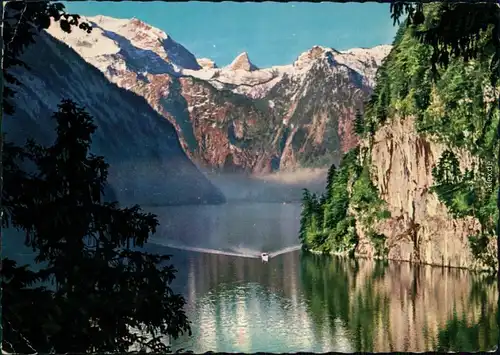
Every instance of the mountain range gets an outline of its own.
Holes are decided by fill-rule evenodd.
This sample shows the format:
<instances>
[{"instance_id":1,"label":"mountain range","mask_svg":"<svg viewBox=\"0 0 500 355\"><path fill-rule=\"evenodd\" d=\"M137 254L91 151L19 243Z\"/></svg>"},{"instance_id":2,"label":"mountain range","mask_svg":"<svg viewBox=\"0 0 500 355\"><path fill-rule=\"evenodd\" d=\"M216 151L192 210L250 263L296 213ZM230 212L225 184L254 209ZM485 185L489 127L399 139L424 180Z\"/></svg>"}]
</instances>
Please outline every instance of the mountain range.
<instances>
[{"instance_id":1,"label":"mountain range","mask_svg":"<svg viewBox=\"0 0 500 355\"><path fill-rule=\"evenodd\" d=\"M299 55L296 61L288 65L260 68L253 64L248 53L240 53L230 65L221 67L208 58L197 58L187 49L162 31L134 18L130 20L96 16L81 18L93 25L91 34L76 30L69 34L62 32L58 26L50 26L48 33L69 46L89 64L100 70L109 81L145 99L153 109L175 127L182 147L189 158L199 167L206 171L229 172L241 172L257 174L307 167L323 167L338 161L343 153L356 145L357 141L352 129L355 110L360 110L372 91L376 71L392 46L383 45L368 49L359 48L343 51L317 46Z\"/></svg>"},{"instance_id":2,"label":"mountain range","mask_svg":"<svg viewBox=\"0 0 500 355\"><path fill-rule=\"evenodd\" d=\"M240 53L228 66L220 66L208 58L197 58L187 49L163 32L136 19L122 20L98 16L83 19L95 26L90 34L77 30L67 35L54 25L39 35L35 44L29 46L21 58L31 68L16 67L11 70L20 83L16 87L16 114L3 117L3 129L9 139L19 143L30 137L47 144L54 136L54 122L50 118L61 99L68 98L85 107L99 127L93 141L93 152L104 156L110 164L110 184L121 203L158 204L223 203L230 193L222 193L230 184L214 185L215 179L207 173L214 171L219 179L226 177L222 172L243 172L256 175L277 171L286 173L302 167L324 167L339 160L340 156L359 142L352 131L354 114L373 93L376 69L391 66L392 76L376 84L383 88L400 79L421 85L405 70L409 53L385 45L367 49L359 48L343 51L317 46L299 55L292 64L261 69L252 62L248 53ZM369 153L371 180L385 202L391 216L375 226L380 234L385 236L389 259L412 261L416 260L433 264L468 267L477 262L469 249L468 236L480 227L474 218L455 219L430 188L434 185L432 171L446 147L416 129L416 115L405 118L400 113L377 129L371 139L360 143ZM373 256L375 246L359 224L356 230L360 238L356 251L358 255ZM436 93L446 98L446 87L455 85L446 82ZM422 53L418 63L419 70L428 66ZM406 48L416 45L407 33ZM470 101L467 92L452 90ZM396 111L397 104L392 101L387 109ZM238 183L234 189L249 185L245 176L244 184ZM466 167L472 159L461 158Z\"/></svg>"},{"instance_id":3,"label":"mountain range","mask_svg":"<svg viewBox=\"0 0 500 355\"><path fill-rule=\"evenodd\" d=\"M86 110L93 118L98 127L92 138L92 153L104 156L110 166L106 199L118 200L125 205L138 203L142 205L158 204L167 205L210 203L221 203L225 201L225 197L196 167L186 156L179 142L175 127L149 106L145 99L112 83L98 70L81 59L79 55L65 44L45 32L36 37L36 43L27 47L20 59L28 65L29 69L19 66L10 69L10 73L16 77L19 82L15 88L15 112L12 116L4 115L2 122L2 128L7 140L22 145L29 137L44 145L51 145L55 138L55 120L51 118L62 99L71 99Z\"/></svg>"}]
</instances>

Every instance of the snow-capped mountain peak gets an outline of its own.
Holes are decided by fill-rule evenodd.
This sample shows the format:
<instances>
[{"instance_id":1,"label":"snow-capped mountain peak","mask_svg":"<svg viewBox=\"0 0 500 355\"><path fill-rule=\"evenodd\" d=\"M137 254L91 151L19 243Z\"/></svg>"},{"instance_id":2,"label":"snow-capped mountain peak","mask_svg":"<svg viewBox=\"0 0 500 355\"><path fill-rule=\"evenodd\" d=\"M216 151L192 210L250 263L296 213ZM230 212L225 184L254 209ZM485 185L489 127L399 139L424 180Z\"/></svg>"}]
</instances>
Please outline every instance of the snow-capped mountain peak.
<instances>
[{"instance_id":1,"label":"snow-capped mountain peak","mask_svg":"<svg viewBox=\"0 0 500 355\"><path fill-rule=\"evenodd\" d=\"M250 60L247 52L242 52L244 53L239 54L228 67L229 69L234 70L254 71L258 69Z\"/></svg>"},{"instance_id":2,"label":"snow-capped mountain peak","mask_svg":"<svg viewBox=\"0 0 500 355\"><path fill-rule=\"evenodd\" d=\"M313 62L321 58L326 57L327 54L334 55L340 53L332 48L325 47L316 45L309 50L299 55L297 59L293 64L294 67L300 70L311 66Z\"/></svg>"},{"instance_id":3,"label":"snow-capped mountain peak","mask_svg":"<svg viewBox=\"0 0 500 355\"><path fill-rule=\"evenodd\" d=\"M358 48L343 51L316 45L300 55L293 63L257 69L246 52L240 54L228 65L218 69L212 60L205 58L198 59L164 32L136 19L124 20L98 16L88 19L95 27L91 34L75 31L70 34L61 33L58 26L51 26L48 32L72 47L89 63L98 68L110 81L145 98L153 108L176 127L186 153L199 164L216 169L239 169L256 172L297 167L312 156L337 159L341 151L347 151L355 145L357 137L351 132L355 113L370 94L377 68L391 47L381 46L369 49ZM274 132L272 138L265 132ZM255 143L247 146L247 140Z\"/></svg>"},{"instance_id":4,"label":"snow-capped mountain peak","mask_svg":"<svg viewBox=\"0 0 500 355\"><path fill-rule=\"evenodd\" d=\"M132 71L140 75L153 74L178 74L184 69L197 70L201 69L194 55L161 30L151 26L136 18L128 19L118 19L99 15L91 17L83 17L82 20L91 23L93 27L92 33L88 34L81 31L74 31L70 34L61 31L59 26L51 26L47 31L52 35L77 50L86 61L96 66L102 71L111 75L118 75L125 70Z\"/></svg>"},{"instance_id":5,"label":"snow-capped mountain peak","mask_svg":"<svg viewBox=\"0 0 500 355\"><path fill-rule=\"evenodd\" d=\"M377 68L381 65L383 60L389 53L392 47L391 45L381 45L371 48L354 48L341 52L335 59L340 63L346 65L364 75L366 81L370 86L374 86L375 82L375 76Z\"/></svg>"},{"instance_id":6,"label":"snow-capped mountain peak","mask_svg":"<svg viewBox=\"0 0 500 355\"><path fill-rule=\"evenodd\" d=\"M391 46L387 45L379 46L370 49L356 48L342 52L332 48L316 45L299 55L293 63L269 68L258 68L250 62L248 53L244 52L237 56L231 64L221 69L217 69L202 64L203 69L195 71L191 70L184 70L182 74L193 76L208 81L217 88L221 89L226 88L238 93L255 98L262 97L286 76L297 82L302 81L310 70L321 67L328 71L344 70L357 72L368 87L373 87L376 70L390 50Z\"/></svg>"},{"instance_id":7,"label":"snow-capped mountain peak","mask_svg":"<svg viewBox=\"0 0 500 355\"><path fill-rule=\"evenodd\" d=\"M208 58L197 58L197 61L200 66L204 69L214 69L218 68L216 62Z\"/></svg>"},{"instance_id":8,"label":"snow-capped mountain peak","mask_svg":"<svg viewBox=\"0 0 500 355\"><path fill-rule=\"evenodd\" d=\"M370 48L353 48L340 53L356 56L360 59L364 59L366 60L371 59L375 59L376 62L381 63L384 58L388 55L392 47L391 45L380 45Z\"/></svg>"}]
</instances>

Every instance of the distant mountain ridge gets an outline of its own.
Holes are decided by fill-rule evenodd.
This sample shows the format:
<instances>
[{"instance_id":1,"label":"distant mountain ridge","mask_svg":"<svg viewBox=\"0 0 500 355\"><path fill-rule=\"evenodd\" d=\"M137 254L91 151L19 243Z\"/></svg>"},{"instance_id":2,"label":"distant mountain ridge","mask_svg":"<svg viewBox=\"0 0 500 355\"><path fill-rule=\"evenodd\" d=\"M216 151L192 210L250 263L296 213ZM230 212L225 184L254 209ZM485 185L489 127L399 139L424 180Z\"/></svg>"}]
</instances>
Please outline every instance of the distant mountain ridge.
<instances>
[{"instance_id":1,"label":"distant mountain ridge","mask_svg":"<svg viewBox=\"0 0 500 355\"><path fill-rule=\"evenodd\" d=\"M57 26L51 26L47 32L69 45L86 61L100 70L110 81L145 98L154 109L174 125L180 137L183 148L193 161L206 168L221 171L242 171L259 173L313 166L324 166L338 161L341 154L355 145L357 140L351 129L356 108L360 109L372 90L376 70L392 47L386 45L365 49L354 49L343 51L317 46L299 55L293 64L260 69L252 63L248 53L240 53L230 65L220 68L208 58L199 59L165 33L137 19L124 20L101 16L82 18L92 23L94 28L90 35L75 31L70 34L63 33Z\"/></svg>"},{"instance_id":2,"label":"distant mountain ridge","mask_svg":"<svg viewBox=\"0 0 500 355\"><path fill-rule=\"evenodd\" d=\"M93 116L97 129L93 136L92 153L104 156L110 167L109 182L115 198L124 204L159 205L168 205L214 203L225 202L224 196L195 166L187 157L181 147L174 127L150 107L144 98L110 83L101 72L81 59L79 55L65 44L44 32L36 38L36 43L28 46L21 58L31 68L15 67L10 70L20 82L15 88L15 96L16 110L13 116L4 116L2 124L7 140L23 145L29 137L45 145L52 144L55 137L55 120L51 119L53 113L62 99L71 99Z\"/></svg>"}]
</instances>

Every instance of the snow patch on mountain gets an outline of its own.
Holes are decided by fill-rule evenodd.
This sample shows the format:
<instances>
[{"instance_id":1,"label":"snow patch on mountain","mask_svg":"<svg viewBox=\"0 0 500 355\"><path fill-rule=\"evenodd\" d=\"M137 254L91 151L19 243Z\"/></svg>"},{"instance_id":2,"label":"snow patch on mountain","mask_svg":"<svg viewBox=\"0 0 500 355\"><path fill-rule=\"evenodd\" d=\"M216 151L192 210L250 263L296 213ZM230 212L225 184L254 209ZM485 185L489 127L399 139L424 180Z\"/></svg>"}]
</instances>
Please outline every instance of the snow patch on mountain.
<instances>
[{"instance_id":1,"label":"snow patch on mountain","mask_svg":"<svg viewBox=\"0 0 500 355\"><path fill-rule=\"evenodd\" d=\"M197 70L201 69L194 55L164 32L147 24L136 18L128 19L120 19L99 15L92 17L81 17L82 21L89 22L93 28L92 33L88 34L82 31L74 31L70 34L63 32L59 26L51 26L48 31L51 35L64 42L74 49L88 62L92 64L111 77L122 74L124 70L129 70L142 75L151 74L180 74L183 69Z\"/></svg>"},{"instance_id":2,"label":"snow patch on mountain","mask_svg":"<svg viewBox=\"0 0 500 355\"><path fill-rule=\"evenodd\" d=\"M14 66L8 70L19 81L15 86L15 94L16 111L13 116L3 116L3 131L7 133L8 139L18 144L23 144L27 138L33 138L39 143L47 145L52 143L55 137L55 121L51 116L62 98L72 100L84 108L92 117L98 128L92 138L92 153L103 156L110 165L108 181L114 191L116 198L125 204L156 204L160 205L223 202L224 198L218 189L210 183L189 159L180 143L176 128L154 109L145 98L112 84L102 72L84 61L80 55L65 44L46 33L35 36L35 43L27 47L20 59L28 65L29 70L21 66Z\"/></svg>"},{"instance_id":3,"label":"snow patch on mountain","mask_svg":"<svg viewBox=\"0 0 500 355\"><path fill-rule=\"evenodd\" d=\"M263 97L278 83L286 76L293 82L302 82L307 74L317 63L322 62L333 69L335 67L344 66L355 71L360 74L364 83L373 88L376 71L385 57L391 49L391 45L382 45L370 49L356 48L341 52L334 49L320 46L314 46L309 50L300 54L292 64L258 69L244 70L234 65L240 57L241 62L248 59L248 55L240 56L229 66L219 69L183 70L183 74L209 81L213 86L219 89L225 89L254 98ZM248 61L247 67L252 64Z\"/></svg>"},{"instance_id":4,"label":"snow patch on mountain","mask_svg":"<svg viewBox=\"0 0 500 355\"><path fill-rule=\"evenodd\" d=\"M217 68L217 64L212 60L208 58L197 58L197 63L204 69L213 69Z\"/></svg>"},{"instance_id":5,"label":"snow patch on mountain","mask_svg":"<svg viewBox=\"0 0 500 355\"><path fill-rule=\"evenodd\" d=\"M372 48L354 48L346 51L342 51L341 55L337 56L337 61L357 71L364 76L368 84L372 87L375 85L375 76L378 68L389 53L392 47L391 45L380 45Z\"/></svg>"},{"instance_id":6,"label":"snow patch on mountain","mask_svg":"<svg viewBox=\"0 0 500 355\"><path fill-rule=\"evenodd\" d=\"M100 15L92 17L83 17L82 20L90 22L94 27L91 35L78 30L68 34L62 32L58 26L51 26L48 31L54 36L74 48L86 61L95 66L107 75L110 80L124 87L129 87L122 82L135 81L148 82L148 74L168 74L178 76L191 76L208 82L217 89L225 89L254 98L263 97L278 83L285 77L292 78L292 81L302 81L307 72L319 61L323 61L332 67L339 66L346 66L359 73L367 86L373 87L376 70L391 49L391 45L383 45L372 48L356 48L344 51L339 51L329 47L314 46L309 50L299 55L294 63L268 68L259 68L250 61L249 54L245 52L238 55L230 65L220 68L211 60L207 58L196 59L194 55L164 32L143 22L136 18L128 19L118 19Z\"/></svg>"},{"instance_id":7,"label":"snow patch on mountain","mask_svg":"<svg viewBox=\"0 0 500 355\"><path fill-rule=\"evenodd\" d=\"M259 69L250 61L250 60L247 52L243 52L237 56L229 66L228 68L231 70L236 71L241 70L249 72L254 71Z\"/></svg>"},{"instance_id":8,"label":"snow patch on mountain","mask_svg":"<svg viewBox=\"0 0 500 355\"><path fill-rule=\"evenodd\" d=\"M247 53L240 54L230 65L218 69L210 59L197 59L181 45L167 47L169 51L176 46L178 55L168 55L164 44L169 35L135 19L119 20L103 17L90 18L96 27L91 34L74 32L70 35L61 34L56 25L47 31L72 46L89 63L101 70L110 81L145 98L153 109L174 125L184 150L190 158L205 167L225 171L269 172L278 169L291 169L318 161L327 165L340 159L342 153L352 148L358 141L351 128L356 109L360 109L371 92L377 68L391 47L381 46L369 49L358 48L343 51L321 46L315 46L301 54L291 64L259 69L251 62ZM95 50L77 42L84 40L96 46Z\"/></svg>"}]
</instances>

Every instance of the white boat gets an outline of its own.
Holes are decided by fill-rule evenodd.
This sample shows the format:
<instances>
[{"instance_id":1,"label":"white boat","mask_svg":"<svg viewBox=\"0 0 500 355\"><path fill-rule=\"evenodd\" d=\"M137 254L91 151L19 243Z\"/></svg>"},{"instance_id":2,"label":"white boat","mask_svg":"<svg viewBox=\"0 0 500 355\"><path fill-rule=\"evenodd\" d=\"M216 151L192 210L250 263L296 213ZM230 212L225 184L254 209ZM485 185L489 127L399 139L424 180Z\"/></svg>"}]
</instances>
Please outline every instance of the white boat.
<instances>
[{"instance_id":1,"label":"white boat","mask_svg":"<svg viewBox=\"0 0 500 355\"><path fill-rule=\"evenodd\" d=\"M264 262L268 262L269 258L269 254L267 253L262 253L261 256L262 261Z\"/></svg>"}]
</instances>

